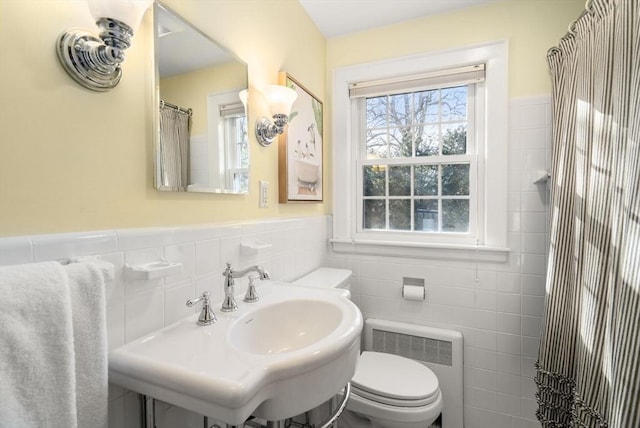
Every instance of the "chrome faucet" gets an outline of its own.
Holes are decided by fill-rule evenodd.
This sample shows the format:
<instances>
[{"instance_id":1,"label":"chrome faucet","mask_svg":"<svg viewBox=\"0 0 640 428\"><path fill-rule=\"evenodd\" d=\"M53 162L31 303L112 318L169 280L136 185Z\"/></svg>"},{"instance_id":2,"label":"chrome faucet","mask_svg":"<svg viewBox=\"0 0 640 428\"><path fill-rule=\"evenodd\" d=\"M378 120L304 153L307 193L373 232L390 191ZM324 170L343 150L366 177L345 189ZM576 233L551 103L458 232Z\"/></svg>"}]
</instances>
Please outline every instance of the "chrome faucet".
<instances>
[{"instance_id":1,"label":"chrome faucet","mask_svg":"<svg viewBox=\"0 0 640 428\"><path fill-rule=\"evenodd\" d=\"M237 310L238 307L234 295L234 279L242 277L246 275L250 272L256 272L261 280L270 279L269 273L262 267L256 265L240 271L234 271L231 267L231 263L226 263L226 268L222 275L225 277L224 289L225 297L221 309L224 312L229 312Z\"/></svg>"}]
</instances>

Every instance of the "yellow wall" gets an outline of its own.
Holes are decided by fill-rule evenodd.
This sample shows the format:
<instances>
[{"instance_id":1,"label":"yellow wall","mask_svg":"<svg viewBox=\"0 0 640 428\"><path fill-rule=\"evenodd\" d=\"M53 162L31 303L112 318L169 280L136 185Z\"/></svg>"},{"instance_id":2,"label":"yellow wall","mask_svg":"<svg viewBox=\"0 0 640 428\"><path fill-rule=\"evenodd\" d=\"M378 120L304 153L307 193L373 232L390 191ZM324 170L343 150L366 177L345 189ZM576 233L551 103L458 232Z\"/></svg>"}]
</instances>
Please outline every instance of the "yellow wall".
<instances>
[{"instance_id":1,"label":"yellow wall","mask_svg":"<svg viewBox=\"0 0 640 428\"><path fill-rule=\"evenodd\" d=\"M441 50L499 40L509 40L509 85L510 97L515 97L550 93L550 82L545 53L566 33L569 23L578 18L584 8L585 0L505 0L411 21L378 29L330 39L327 45L327 66L329 70L339 67L403 56Z\"/></svg>"},{"instance_id":2,"label":"yellow wall","mask_svg":"<svg viewBox=\"0 0 640 428\"><path fill-rule=\"evenodd\" d=\"M329 86L331 73L335 67L501 39L509 39L510 69L509 89L511 97L547 93L551 91L544 52L564 34L568 25L583 10L584 0L509 0L325 41L296 0L166 0L166 4L249 64L250 120L268 113L258 89L277 82L277 72L284 69L325 102L325 204L281 205L277 203L277 147L262 148L251 134L251 190L247 196L157 192L153 186L152 118L153 76L152 28L148 15L127 53L122 83L110 93L94 93L79 86L66 75L55 59L54 44L57 35L68 27L96 28L82 0L0 0L0 236L165 225L177 225L330 213L331 187L330 167L331 143ZM257 180L271 182L271 195L267 209L258 209Z\"/></svg>"},{"instance_id":3,"label":"yellow wall","mask_svg":"<svg viewBox=\"0 0 640 428\"><path fill-rule=\"evenodd\" d=\"M281 205L277 203L277 147L261 148L253 137L251 142L252 174L250 194L246 195L183 194L159 192L153 188L152 116L153 74L152 26L148 15L126 54L123 79L117 88L107 93L97 93L84 89L69 78L57 62L54 46L57 35L69 27L96 28L83 0L0 0L0 236L122 228L219 222L267 217L325 214L327 204ZM286 70L317 94L325 94L325 60L326 42L296 0L166 0L167 5L190 20L204 32L227 47L249 65L250 114L253 119L268 112L257 89L276 82L278 71ZM272 183L268 209L258 209L257 180L266 180Z\"/></svg>"}]
</instances>

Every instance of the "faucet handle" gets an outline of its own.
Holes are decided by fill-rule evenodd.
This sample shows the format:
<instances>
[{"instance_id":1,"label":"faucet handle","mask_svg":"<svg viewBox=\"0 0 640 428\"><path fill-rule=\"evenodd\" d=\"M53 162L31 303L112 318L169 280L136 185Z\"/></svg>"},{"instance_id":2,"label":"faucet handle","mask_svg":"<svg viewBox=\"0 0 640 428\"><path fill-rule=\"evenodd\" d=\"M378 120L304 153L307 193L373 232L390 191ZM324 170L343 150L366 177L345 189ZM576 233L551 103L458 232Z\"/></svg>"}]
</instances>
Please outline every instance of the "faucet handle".
<instances>
[{"instance_id":1,"label":"faucet handle","mask_svg":"<svg viewBox=\"0 0 640 428\"><path fill-rule=\"evenodd\" d=\"M215 323L217 319L211 308L210 301L210 292L204 291L200 297L192 299L187 300L186 305L187 307L191 307L201 301L203 302L202 309L197 323L202 326L206 326Z\"/></svg>"},{"instance_id":2,"label":"faucet handle","mask_svg":"<svg viewBox=\"0 0 640 428\"><path fill-rule=\"evenodd\" d=\"M244 297L243 301L249 303L254 303L258 301L259 297L256 291L255 280L259 278L259 276L255 275L251 275L253 276L249 276L249 283L248 288Z\"/></svg>"},{"instance_id":3,"label":"faucet handle","mask_svg":"<svg viewBox=\"0 0 640 428\"><path fill-rule=\"evenodd\" d=\"M208 291L204 291L201 296L196 298L187 300L186 305L186 306L191 307L198 303L198 302L203 301L203 305L205 304L209 304L210 300L210 292Z\"/></svg>"}]
</instances>

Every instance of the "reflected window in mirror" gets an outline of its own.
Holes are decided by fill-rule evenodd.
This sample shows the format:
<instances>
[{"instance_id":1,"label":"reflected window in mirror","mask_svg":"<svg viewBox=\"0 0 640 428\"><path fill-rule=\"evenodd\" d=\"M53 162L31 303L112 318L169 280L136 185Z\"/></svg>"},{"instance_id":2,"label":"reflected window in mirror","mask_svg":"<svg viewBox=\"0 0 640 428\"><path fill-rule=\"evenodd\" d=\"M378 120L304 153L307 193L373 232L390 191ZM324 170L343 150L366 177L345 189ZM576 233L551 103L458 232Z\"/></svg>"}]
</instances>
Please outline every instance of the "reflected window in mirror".
<instances>
[{"instance_id":1,"label":"reflected window in mirror","mask_svg":"<svg viewBox=\"0 0 640 428\"><path fill-rule=\"evenodd\" d=\"M220 107L220 115L222 119L222 124L221 129L224 135L222 139L225 143L225 155L226 187L238 192L242 189L248 189L249 156L248 147L248 123L245 111L245 106L241 103L225 105Z\"/></svg>"},{"instance_id":2,"label":"reflected window in mirror","mask_svg":"<svg viewBox=\"0 0 640 428\"><path fill-rule=\"evenodd\" d=\"M247 65L193 26L184 18L179 16L162 4L155 3L154 11L156 58L157 114L158 119L155 145L156 171L156 188L160 190L217 193L247 193L249 180L249 149L247 137L246 100L241 99L241 90L246 96L247 80ZM187 126L169 126L161 120L163 116L162 110L170 107L179 112L191 112L190 116L182 117L189 122Z\"/></svg>"}]
</instances>

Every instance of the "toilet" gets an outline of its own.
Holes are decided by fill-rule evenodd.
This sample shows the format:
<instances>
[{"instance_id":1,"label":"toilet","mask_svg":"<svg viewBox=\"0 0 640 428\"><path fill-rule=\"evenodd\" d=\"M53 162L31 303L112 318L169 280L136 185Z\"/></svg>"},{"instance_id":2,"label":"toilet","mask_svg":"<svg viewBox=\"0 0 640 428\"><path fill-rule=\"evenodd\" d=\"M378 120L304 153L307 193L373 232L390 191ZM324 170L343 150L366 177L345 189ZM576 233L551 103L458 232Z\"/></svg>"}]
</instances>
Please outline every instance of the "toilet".
<instances>
[{"instance_id":1,"label":"toilet","mask_svg":"<svg viewBox=\"0 0 640 428\"><path fill-rule=\"evenodd\" d=\"M356 426L369 426L381 428L427 428L436 420L443 410L443 399L438 378L428 367L411 359L392 354L365 350L360 356L354 377L351 382L351 393L346 409L354 413L356 417L365 419L367 423L358 422ZM350 298L350 280L352 272L345 269L320 268L292 283L301 286L330 288L339 290ZM369 322L365 319L365 328Z\"/></svg>"}]
</instances>

